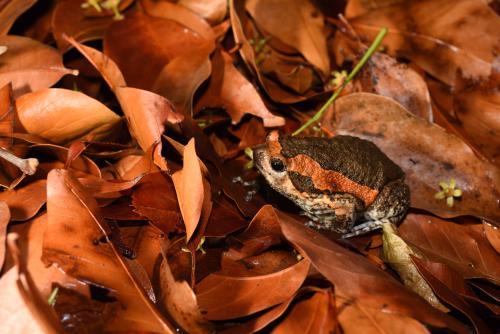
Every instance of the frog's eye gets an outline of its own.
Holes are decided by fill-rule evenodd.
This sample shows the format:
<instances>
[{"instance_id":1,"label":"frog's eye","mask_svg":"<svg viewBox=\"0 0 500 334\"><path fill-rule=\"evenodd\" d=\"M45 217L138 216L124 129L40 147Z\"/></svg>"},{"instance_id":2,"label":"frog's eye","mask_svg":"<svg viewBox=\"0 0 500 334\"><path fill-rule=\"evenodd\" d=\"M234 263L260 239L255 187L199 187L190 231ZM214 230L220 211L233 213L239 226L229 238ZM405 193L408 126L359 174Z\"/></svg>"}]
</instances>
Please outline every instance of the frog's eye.
<instances>
[{"instance_id":1,"label":"frog's eye","mask_svg":"<svg viewBox=\"0 0 500 334\"><path fill-rule=\"evenodd\" d=\"M272 158L270 163L273 170L277 172L282 172L284 171L286 167L284 163L281 159L276 158Z\"/></svg>"}]
</instances>

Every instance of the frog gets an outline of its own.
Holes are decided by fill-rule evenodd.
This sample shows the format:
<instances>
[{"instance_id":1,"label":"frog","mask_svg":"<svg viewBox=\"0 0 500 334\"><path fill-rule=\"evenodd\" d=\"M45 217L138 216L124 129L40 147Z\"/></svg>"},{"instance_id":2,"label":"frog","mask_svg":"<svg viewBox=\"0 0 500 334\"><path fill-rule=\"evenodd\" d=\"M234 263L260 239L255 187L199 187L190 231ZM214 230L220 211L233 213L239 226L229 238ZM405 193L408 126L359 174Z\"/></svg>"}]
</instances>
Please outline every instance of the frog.
<instances>
[{"instance_id":1,"label":"frog","mask_svg":"<svg viewBox=\"0 0 500 334\"><path fill-rule=\"evenodd\" d=\"M295 203L310 220L307 225L314 228L332 231L342 234L343 239L367 233L382 227L384 223L398 224L403 218L410 205L410 190L405 181L405 172L372 142L355 136L339 135L330 138L285 136L281 132L274 130L267 135L265 143L254 147L253 152L254 163L269 185L278 192Z\"/></svg>"}]
</instances>

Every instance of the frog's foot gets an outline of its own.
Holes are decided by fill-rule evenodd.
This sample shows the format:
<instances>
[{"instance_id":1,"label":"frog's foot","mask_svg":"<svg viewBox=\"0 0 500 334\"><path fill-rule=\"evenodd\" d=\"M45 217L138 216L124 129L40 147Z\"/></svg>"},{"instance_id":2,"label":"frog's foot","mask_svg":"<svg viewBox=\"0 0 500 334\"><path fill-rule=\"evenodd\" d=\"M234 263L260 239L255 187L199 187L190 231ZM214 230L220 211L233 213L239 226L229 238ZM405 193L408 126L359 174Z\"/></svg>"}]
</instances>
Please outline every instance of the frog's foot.
<instances>
[{"instance_id":1,"label":"frog's foot","mask_svg":"<svg viewBox=\"0 0 500 334\"><path fill-rule=\"evenodd\" d=\"M368 221L358 225L355 225L349 232L342 235L343 239L352 237L368 233L377 229L382 228L382 226L384 222L380 220L375 220L371 221Z\"/></svg>"}]
</instances>

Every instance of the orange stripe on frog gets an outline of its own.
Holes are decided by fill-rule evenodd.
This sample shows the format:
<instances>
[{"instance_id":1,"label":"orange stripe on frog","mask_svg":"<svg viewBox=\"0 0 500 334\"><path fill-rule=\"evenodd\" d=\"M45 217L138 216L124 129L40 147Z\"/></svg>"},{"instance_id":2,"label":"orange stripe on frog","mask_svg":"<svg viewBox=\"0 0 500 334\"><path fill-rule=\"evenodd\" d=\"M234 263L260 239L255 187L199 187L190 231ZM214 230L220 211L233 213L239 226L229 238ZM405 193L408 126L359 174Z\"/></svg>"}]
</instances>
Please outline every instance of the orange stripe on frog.
<instances>
[{"instance_id":1,"label":"orange stripe on frog","mask_svg":"<svg viewBox=\"0 0 500 334\"><path fill-rule=\"evenodd\" d=\"M292 158L288 158L288 170L296 172L301 175L311 177L315 188L319 190L337 192L350 193L362 200L367 207L374 202L379 192L376 190L367 186L361 185L355 182L338 172L324 169L314 160L308 156L303 154L300 154Z\"/></svg>"}]
</instances>

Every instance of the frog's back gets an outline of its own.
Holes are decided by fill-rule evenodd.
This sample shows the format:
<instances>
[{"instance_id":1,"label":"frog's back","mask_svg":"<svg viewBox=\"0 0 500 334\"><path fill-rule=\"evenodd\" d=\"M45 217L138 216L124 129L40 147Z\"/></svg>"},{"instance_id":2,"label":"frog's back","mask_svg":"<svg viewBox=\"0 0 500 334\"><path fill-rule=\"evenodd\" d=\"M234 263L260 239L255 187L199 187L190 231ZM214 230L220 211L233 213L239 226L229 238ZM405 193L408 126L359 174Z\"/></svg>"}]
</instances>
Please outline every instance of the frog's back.
<instances>
[{"instance_id":1,"label":"frog's back","mask_svg":"<svg viewBox=\"0 0 500 334\"><path fill-rule=\"evenodd\" d=\"M386 156L376 145L369 141L357 137L340 135L329 139L313 137L304 138L290 137L283 137L279 139L282 149L282 155L287 158L291 158L301 154L309 156L315 161L324 169L338 172L357 183L375 189L380 190L383 186L392 181L405 178L402 169Z\"/></svg>"}]
</instances>

